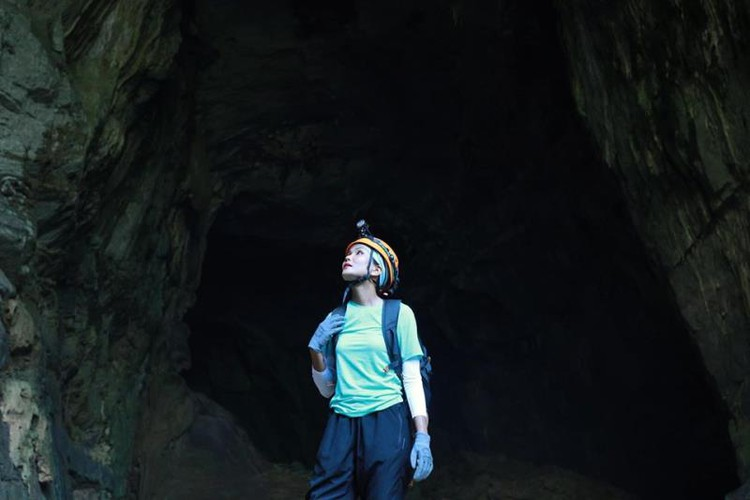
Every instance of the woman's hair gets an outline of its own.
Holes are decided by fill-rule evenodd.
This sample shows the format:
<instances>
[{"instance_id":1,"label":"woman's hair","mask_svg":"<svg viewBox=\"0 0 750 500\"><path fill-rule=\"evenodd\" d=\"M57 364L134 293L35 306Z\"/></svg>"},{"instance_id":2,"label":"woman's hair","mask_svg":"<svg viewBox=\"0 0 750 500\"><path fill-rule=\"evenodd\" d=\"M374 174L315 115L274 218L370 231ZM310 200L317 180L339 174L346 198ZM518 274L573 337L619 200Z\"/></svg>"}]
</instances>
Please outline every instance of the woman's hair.
<instances>
[{"instance_id":1,"label":"woman's hair","mask_svg":"<svg viewBox=\"0 0 750 500\"><path fill-rule=\"evenodd\" d=\"M388 281L388 269L384 262L383 257L377 252L371 250L373 263L379 266L381 272L377 286L378 289L384 287Z\"/></svg>"}]
</instances>

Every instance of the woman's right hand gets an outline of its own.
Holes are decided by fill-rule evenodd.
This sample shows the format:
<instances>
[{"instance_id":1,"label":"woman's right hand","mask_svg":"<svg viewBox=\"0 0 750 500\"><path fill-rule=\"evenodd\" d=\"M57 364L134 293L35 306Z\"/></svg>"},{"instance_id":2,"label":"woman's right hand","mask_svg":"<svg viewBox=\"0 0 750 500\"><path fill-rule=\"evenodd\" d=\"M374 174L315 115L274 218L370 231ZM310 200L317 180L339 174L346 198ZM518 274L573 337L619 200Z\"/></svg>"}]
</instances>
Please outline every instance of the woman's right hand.
<instances>
[{"instance_id":1,"label":"woman's right hand","mask_svg":"<svg viewBox=\"0 0 750 500\"><path fill-rule=\"evenodd\" d=\"M308 347L317 352L322 352L323 348L330 340L333 336L341 332L343 328L345 319L344 315L340 313L331 313L320 323L310 340Z\"/></svg>"}]
</instances>

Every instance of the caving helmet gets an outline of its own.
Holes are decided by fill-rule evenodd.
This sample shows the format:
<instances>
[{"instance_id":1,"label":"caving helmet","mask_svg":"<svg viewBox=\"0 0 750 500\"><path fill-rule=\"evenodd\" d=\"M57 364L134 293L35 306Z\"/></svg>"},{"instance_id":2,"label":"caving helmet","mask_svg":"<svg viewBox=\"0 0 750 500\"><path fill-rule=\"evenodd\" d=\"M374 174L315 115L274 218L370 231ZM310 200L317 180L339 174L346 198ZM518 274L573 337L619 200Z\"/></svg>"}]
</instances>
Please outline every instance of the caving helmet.
<instances>
[{"instance_id":1,"label":"caving helmet","mask_svg":"<svg viewBox=\"0 0 750 500\"><path fill-rule=\"evenodd\" d=\"M369 274L369 270L373 262L377 262L383 271L379 282L375 283L377 292L379 296L387 297L393 294L399 285L399 260L394 250L384 241L373 236L365 220L361 220L357 222L358 238L347 245L344 254L348 253L351 247L357 244L362 244L368 247L372 250L369 263L367 267L368 271L367 275L351 284L354 284L371 279Z\"/></svg>"}]
</instances>

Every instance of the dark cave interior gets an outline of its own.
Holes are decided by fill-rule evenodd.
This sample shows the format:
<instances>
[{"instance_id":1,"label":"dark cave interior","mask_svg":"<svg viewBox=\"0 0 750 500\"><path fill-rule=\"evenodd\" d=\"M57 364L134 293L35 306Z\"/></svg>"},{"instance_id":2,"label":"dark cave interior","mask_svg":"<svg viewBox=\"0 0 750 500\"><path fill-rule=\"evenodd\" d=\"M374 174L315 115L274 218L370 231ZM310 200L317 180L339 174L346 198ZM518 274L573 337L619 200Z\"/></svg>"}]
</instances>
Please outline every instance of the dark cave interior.
<instances>
[{"instance_id":1,"label":"dark cave interior","mask_svg":"<svg viewBox=\"0 0 750 500\"><path fill-rule=\"evenodd\" d=\"M337 272L344 245L354 237L353 224L360 216L399 253L402 264L401 298L415 309L422 336L432 352L434 369L431 429L438 468L463 451L491 453L565 467L609 482L645 498L716 498L738 484L732 446L727 433L727 414L665 284L633 228L614 176L601 160L574 108L552 3L482 2L461 8L416 1L370 6L364 2L334 1L293 2L282 9L269 2L250 2L268 14L264 21L236 15L241 3L196 1L197 37L214 59L248 63L254 59L226 56L227 41L211 35L220 31L248 34L232 40L238 54L266 30L282 30L304 58L282 54L260 64L274 74L257 78L245 89L262 97L238 99L237 108L217 123L208 98L203 101L207 132L215 137L208 156L230 162L262 152L270 173L221 209L210 232L197 301L189 316L192 368L184 374L190 386L232 411L259 449L273 461L312 464L327 409L311 382L306 341L321 318L336 305L343 288ZM247 141L249 132L283 127L299 133L277 138L274 152ZM240 81L258 67L251 63L226 74L227 91L243 96ZM298 67L300 63L308 80L292 86ZM240 151L227 161L229 149Z\"/></svg>"}]
</instances>

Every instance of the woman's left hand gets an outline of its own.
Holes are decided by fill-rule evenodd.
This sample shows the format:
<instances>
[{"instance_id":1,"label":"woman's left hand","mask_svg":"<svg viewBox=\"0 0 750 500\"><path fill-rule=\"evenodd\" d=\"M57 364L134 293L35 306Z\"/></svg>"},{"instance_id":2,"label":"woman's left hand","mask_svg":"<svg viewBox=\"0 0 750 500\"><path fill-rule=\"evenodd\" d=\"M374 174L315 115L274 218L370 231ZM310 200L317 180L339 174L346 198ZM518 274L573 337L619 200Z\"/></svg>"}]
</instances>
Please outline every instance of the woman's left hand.
<instances>
[{"instance_id":1,"label":"woman's left hand","mask_svg":"<svg viewBox=\"0 0 750 500\"><path fill-rule=\"evenodd\" d=\"M421 432L417 432L415 438L410 457L411 465L415 470L414 477L414 481L421 481L427 478L433 470L433 460L430 448L430 437L427 433Z\"/></svg>"}]
</instances>

